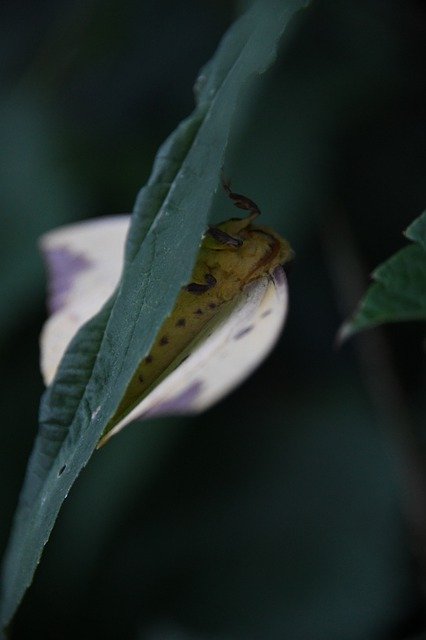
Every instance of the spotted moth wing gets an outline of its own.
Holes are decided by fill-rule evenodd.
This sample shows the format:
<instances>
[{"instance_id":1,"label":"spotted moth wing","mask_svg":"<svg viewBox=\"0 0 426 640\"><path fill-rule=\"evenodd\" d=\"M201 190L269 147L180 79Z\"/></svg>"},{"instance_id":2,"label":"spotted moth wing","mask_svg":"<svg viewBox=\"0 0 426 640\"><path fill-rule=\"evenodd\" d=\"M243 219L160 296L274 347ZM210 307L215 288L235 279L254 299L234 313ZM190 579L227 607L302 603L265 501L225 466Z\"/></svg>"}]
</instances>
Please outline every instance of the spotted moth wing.
<instances>
[{"instance_id":1,"label":"spotted moth wing","mask_svg":"<svg viewBox=\"0 0 426 640\"><path fill-rule=\"evenodd\" d=\"M277 267L273 272L248 283L234 299L226 303L182 352L178 353L142 400L108 431L100 441L99 447L130 422L160 416L198 413L208 408L227 394L250 375L271 350L279 336L287 315L288 297L286 278L282 267ZM114 216L62 227L47 234L41 240L41 247L47 261L49 280L49 306L52 314L43 328L41 338L41 368L46 385L52 381L61 358L71 340L79 328L100 309L113 292L119 281L124 255L124 244L131 216Z\"/></svg>"},{"instance_id":2,"label":"spotted moth wing","mask_svg":"<svg viewBox=\"0 0 426 640\"><path fill-rule=\"evenodd\" d=\"M245 380L270 352L279 337L287 314L288 300L286 277L282 267L277 267L272 275L263 277L246 285L241 293L232 301L228 303L179 357L167 369L156 386L126 417L115 425L99 442L100 447L131 421L163 416L197 414L207 409L233 390L238 385Z\"/></svg>"}]
</instances>

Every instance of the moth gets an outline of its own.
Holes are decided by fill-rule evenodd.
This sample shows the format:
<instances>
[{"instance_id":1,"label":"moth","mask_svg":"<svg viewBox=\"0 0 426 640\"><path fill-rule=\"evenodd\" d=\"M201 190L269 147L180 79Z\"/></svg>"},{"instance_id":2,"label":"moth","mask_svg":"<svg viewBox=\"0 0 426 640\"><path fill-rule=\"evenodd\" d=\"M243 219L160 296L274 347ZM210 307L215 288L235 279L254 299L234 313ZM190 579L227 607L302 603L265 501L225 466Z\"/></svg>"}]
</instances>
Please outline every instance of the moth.
<instances>
[{"instance_id":1,"label":"moth","mask_svg":"<svg viewBox=\"0 0 426 640\"><path fill-rule=\"evenodd\" d=\"M130 422L156 416L198 413L210 407L246 378L269 353L279 336L287 314L288 300L287 282L283 266L292 259L293 253L289 243L270 228L253 224L261 211L252 200L231 190L230 184L224 182L225 191L237 207L248 212L244 218L233 218L207 229L203 237L190 282L182 288L171 314L165 320L149 352L140 363L115 414L108 425L100 441L99 447ZM52 381L63 353L77 330L102 307L119 282L123 259L125 240L131 216L113 216L68 226L51 231L41 238L41 247L46 259L49 277L49 304L52 315L44 325L41 336L41 368L46 386Z\"/></svg>"}]
</instances>

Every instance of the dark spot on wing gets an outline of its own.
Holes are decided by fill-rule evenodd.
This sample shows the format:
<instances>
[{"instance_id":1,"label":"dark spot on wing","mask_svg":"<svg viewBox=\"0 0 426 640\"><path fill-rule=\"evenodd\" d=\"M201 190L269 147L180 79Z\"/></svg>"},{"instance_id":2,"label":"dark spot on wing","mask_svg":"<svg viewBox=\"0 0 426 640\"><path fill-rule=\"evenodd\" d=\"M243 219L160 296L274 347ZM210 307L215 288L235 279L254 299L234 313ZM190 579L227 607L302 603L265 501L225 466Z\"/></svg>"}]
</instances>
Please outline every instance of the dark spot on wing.
<instances>
[{"instance_id":1,"label":"dark spot on wing","mask_svg":"<svg viewBox=\"0 0 426 640\"><path fill-rule=\"evenodd\" d=\"M216 306L216 303L210 302L212 303L208 303L210 304L208 305L210 309L212 309L216 308L217 304Z\"/></svg>"},{"instance_id":2,"label":"dark spot on wing","mask_svg":"<svg viewBox=\"0 0 426 640\"><path fill-rule=\"evenodd\" d=\"M211 273L207 273L204 278L206 284L202 284L194 282L188 284L188 285L182 288L187 291L197 295L201 295L216 285L217 282L215 277Z\"/></svg>"},{"instance_id":3,"label":"dark spot on wing","mask_svg":"<svg viewBox=\"0 0 426 640\"><path fill-rule=\"evenodd\" d=\"M178 319L175 325L177 327L184 327L186 325L186 321L185 318L182 318Z\"/></svg>"},{"instance_id":4,"label":"dark spot on wing","mask_svg":"<svg viewBox=\"0 0 426 640\"><path fill-rule=\"evenodd\" d=\"M205 275L205 279L206 283L209 287L210 288L214 287L217 283L217 281L215 277L212 274L208 273L206 274Z\"/></svg>"},{"instance_id":5,"label":"dark spot on wing","mask_svg":"<svg viewBox=\"0 0 426 640\"><path fill-rule=\"evenodd\" d=\"M252 331L253 327L254 329L253 325L250 325L241 330L241 331L234 336L234 340L238 340Z\"/></svg>"},{"instance_id":6,"label":"dark spot on wing","mask_svg":"<svg viewBox=\"0 0 426 640\"><path fill-rule=\"evenodd\" d=\"M199 308L193 313L196 315L203 315L203 312L201 308Z\"/></svg>"},{"instance_id":7,"label":"dark spot on wing","mask_svg":"<svg viewBox=\"0 0 426 640\"><path fill-rule=\"evenodd\" d=\"M145 359L145 363L149 364L150 363L153 361L153 357L150 353Z\"/></svg>"},{"instance_id":8,"label":"dark spot on wing","mask_svg":"<svg viewBox=\"0 0 426 640\"><path fill-rule=\"evenodd\" d=\"M139 375L138 378L139 382L142 383L144 382L144 378L143 375Z\"/></svg>"},{"instance_id":9,"label":"dark spot on wing","mask_svg":"<svg viewBox=\"0 0 426 640\"><path fill-rule=\"evenodd\" d=\"M272 309L269 309L265 311L261 314L261 318L264 318L268 316L272 313Z\"/></svg>"},{"instance_id":10,"label":"dark spot on wing","mask_svg":"<svg viewBox=\"0 0 426 640\"><path fill-rule=\"evenodd\" d=\"M159 342L159 344L162 346L167 345L169 343L169 339L167 335L163 335Z\"/></svg>"},{"instance_id":11,"label":"dark spot on wing","mask_svg":"<svg viewBox=\"0 0 426 640\"><path fill-rule=\"evenodd\" d=\"M208 285L196 283L194 282L189 284L183 288L188 292L196 295L200 295L204 293L209 289Z\"/></svg>"}]
</instances>

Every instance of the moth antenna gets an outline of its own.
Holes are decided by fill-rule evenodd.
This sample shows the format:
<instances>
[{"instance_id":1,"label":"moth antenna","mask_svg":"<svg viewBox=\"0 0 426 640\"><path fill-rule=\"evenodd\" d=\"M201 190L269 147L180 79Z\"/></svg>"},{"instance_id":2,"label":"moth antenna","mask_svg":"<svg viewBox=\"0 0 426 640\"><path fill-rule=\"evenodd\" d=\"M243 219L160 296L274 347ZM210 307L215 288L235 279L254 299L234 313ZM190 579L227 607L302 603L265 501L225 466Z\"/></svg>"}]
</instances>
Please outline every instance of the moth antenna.
<instances>
[{"instance_id":1,"label":"moth antenna","mask_svg":"<svg viewBox=\"0 0 426 640\"><path fill-rule=\"evenodd\" d=\"M227 233L218 227L211 226L206 230L206 235L210 235L214 240L220 244L233 247L238 247L242 246L243 242L242 238L235 237Z\"/></svg>"},{"instance_id":2,"label":"moth antenna","mask_svg":"<svg viewBox=\"0 0 426 640\"><path fill-rule=\"evenodd\" d=\"M234 201L234 206L249 212L249 217L250 221L254 220L261 212L257 204L252 200L242 194L238 194L232 191L231 186L231 181L225 177L222 172L222 186L224 190L230 199Z\"/></svg>"}]
</instances>

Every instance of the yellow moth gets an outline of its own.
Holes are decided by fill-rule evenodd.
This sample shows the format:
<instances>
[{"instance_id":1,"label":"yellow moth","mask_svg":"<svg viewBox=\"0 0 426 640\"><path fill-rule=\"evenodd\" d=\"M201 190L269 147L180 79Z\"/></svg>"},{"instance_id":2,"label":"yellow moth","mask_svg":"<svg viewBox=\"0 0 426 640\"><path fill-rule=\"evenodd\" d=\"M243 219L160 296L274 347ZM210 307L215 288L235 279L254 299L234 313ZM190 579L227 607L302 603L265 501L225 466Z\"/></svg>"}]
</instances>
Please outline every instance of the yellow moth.
<instances>
[{"instance_id":1,"label":"yellow moth","mask_svg":"<svg viewBox=\"0 0 426 640\"><path fill-rule=\"evenodd\" d=\"M253 201L232 191L226 183L225 188L235 205L249 212L245 218L233 218L218 225L209 227L204 236L190 282L181 290L171 314L164 322L149 352L139 365L115 414L108 425L100 442L101 445L132 420L164 415L197 413L207 408L224 396L249 375L271 350L279 335L287 313L287 286L283 265L291 259L293 254L288 242L271 229L253 224L260 211ZM52 314L44 326L41 337L41 367L45 383L50 385L66 347L79 328L102 307L119 282L123 260L125 240L131 216L114 216L63 227L48 233L41 240L41 247L46 257L50 278L50 303Z\"/></svg>"}]
</instances>

